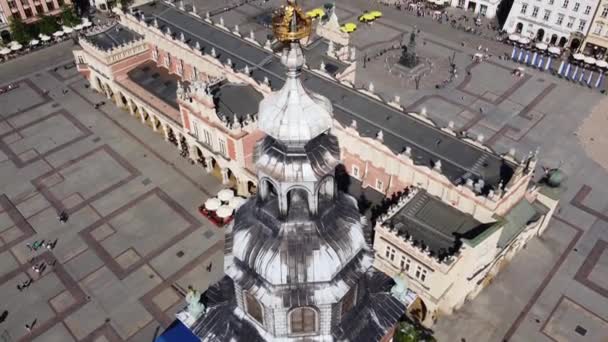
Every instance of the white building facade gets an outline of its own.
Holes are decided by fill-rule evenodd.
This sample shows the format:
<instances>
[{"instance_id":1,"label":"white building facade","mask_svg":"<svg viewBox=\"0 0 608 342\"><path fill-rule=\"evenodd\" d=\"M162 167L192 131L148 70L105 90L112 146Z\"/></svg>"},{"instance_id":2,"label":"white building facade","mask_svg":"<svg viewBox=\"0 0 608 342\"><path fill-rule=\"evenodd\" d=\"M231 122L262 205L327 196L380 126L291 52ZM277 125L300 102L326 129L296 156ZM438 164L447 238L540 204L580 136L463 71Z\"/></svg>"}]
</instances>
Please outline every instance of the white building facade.
<instances>
[{"instance_id":1,"label":"white building facade","mask_svg":"<svg viewBox=\"0 0 608 342\"><path fill-rule=\"evenodd\" d=\"M515 0L504 26L504 30L511 34L516 33L528 38L550 44L577 50L587 34L591 25L599 0Z\"/></svg>"},{"instance_id":2,"label":"white building facade","mask_svg":"<svg viewBox=\"0 0 608 342\"><path fill-rule=\"evenodd\" d=\"M450 6L460 8L474 13L480 16L484 16L488 18L494 18L496 14L498 6L500 2L499 0L451 0Z\"/></svg>"}]
</instances>

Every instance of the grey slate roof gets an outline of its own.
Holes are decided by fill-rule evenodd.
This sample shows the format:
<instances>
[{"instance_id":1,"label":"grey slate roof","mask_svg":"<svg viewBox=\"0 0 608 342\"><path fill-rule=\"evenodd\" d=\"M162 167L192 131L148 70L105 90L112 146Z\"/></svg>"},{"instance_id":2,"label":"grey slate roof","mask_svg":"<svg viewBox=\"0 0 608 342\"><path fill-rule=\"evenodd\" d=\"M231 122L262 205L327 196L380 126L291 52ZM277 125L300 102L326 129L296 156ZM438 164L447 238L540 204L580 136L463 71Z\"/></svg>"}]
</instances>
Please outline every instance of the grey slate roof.
<instances>
[{"instance_id":1,"label":"grey slate roof","mask_svg":"<svg viewBox=\"0 0 608 342\"><path fill-rule=\"evenodd\" d=\"M128 72L128 77L134 82L168 104L176 109L179 109L176 92L177 88L177 81L180 80L179 76L170 73L164 68L157 66L155 62L148 62L140 65ZM184 85L188 86L188 83L184 81Z\"/></svg>"},{"instance_id":2,"label":"grey slate roof","mask_svg":"<svg viewBox=\"0 0 608 342\"><path fill-rule=\"evenodd\" d=\"M397 213L385 224L391 225L403 235L411 235L414 241L425 244L435 255L453 254L460 247L460 239L472 239L494 224L483 224L472 217L430 195L421 188L418 193Z\"/></svg>"},{"instance_id":3,"label":"grey slate roof","mask_svg":"<svg viewBox=\"0 0 608 342\"><path fill-rule=\"evenodd\" d=\"M246 85L225 83L212 91L218 116L225 115L230 121L236 115L239 120L244 120L248 113L252 115L258 112L258 104L263 99L263 95L250 85Z\"/></svg>"},{"instance_id":4,"label":"grey slate roof","mask_svg":"<svg viewBox=\"0 0 608 342\"><path fill-rule=\"evenodd\" d=\"M117 46L137 40L142 38L143 36L121 25L118 24L105 31L95 34L86 37L86 39L101 49L107 51Z\"/></svg>"},{"instance_id":5,"label":"grey slate roof","mask_svg":"<svg viewBox=\"0 0 608 342\"><path fill-rule=\"evenodd\" d=\"M504 161L501 157L471 145L438 129L411 117L383 103L354 91L349 88L305 70L302 75L304 86L327 97L333 104L335 118L344 125L349 125L353 120L357 121L360 135L373 138L381 129L384 134L384 144L396 153L400 153L407 147L411 147L415 163L430 166L438 160L442 160L442 172L453 182L457 184L463 183L468 177L476 180L480 178L490 187L496 187L502 178L506 185L513 172L514 164ZM153 5L143 5L137 8L146 14L147 21L157 18L162 30L169 25L173 34L184 33L187 43L193 46L198 40L204 53L210 53L212 46L216 51L221 62L225 62L229 57L236 69L241 69L248 64L252 72L252 76L260 82L267 76L273 89L277 89L282 85L284 78L284 68L277 57L265 50L188 14L161 3Z\"/></svg>"},{"instance_id":6,"label":"grey slate roof","mask_svg":"<svg viewBox=\"0 0 608 342\"><path fill-rule=\"evenodd\" d=\"M504 248L510 242L525 228L527 224L535 221L548 212L548 208L538 202L530 203L528 200L524 198L515 205L507 214L504 219L504 223L502 229L501 234L497 243L497 248Z\"/></svg>"}]
</instances>

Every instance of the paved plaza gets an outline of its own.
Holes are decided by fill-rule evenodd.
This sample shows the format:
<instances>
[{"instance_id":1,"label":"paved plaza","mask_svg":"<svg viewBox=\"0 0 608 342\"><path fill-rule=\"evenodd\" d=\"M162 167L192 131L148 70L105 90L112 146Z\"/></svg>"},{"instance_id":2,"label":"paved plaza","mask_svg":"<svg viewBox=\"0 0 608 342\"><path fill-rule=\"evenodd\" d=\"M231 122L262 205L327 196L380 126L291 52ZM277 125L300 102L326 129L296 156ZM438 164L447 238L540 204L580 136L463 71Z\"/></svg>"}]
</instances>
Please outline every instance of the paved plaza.
<instances>
[{"instance_id":1,"label":"paved plaza","mask_svg":"<svg viewBox=\"0 0 608 342\"><path fill-rule=\"evenodd\" d=\"M197 206L222 187L219 180L205 173L204 169L181 158L175 147L129 114L109 104L95 110L92 104L106 99L88 89L71 62L69 52L48 51L21 59L22 73L12 81L20 87L0 96L0 312L9 311L6 319L0 326L0 341L151 341L173 320L175 312L183 307L184 289L191 285L203 290L222 276L222 232L197 213ZM54 249L41 248L35 253L26 246L40 240L57 241ZM55 53L63 54L57 65L36 66L38 62ZM15 72L13 68L0 68L1 84L9 83L3 75ZM65 210L70 217L65 224L59 222L57 214ZM17 285L31 278L34 283L20 292ZM31 268L43 262L48 266L40 275ZM28 334L25 325L34 323L33 329ZM212 272L205 269L211 262Z\"/></svg>"},{"instance_id":2,"label":"paved plaza","mask_svg":"<svg viewBox=\"0 0 608 342\"><path fill-rule=\"evenodd\" d=\"M0 312L8 310L6 321L0 324L0 341L150 341L171 322L175 312L183 306L183 291L189 284L203 290L222 275L222 233L197 213L196 207L222 187L218 180L182 159L172 144L128 114L108 104L96 111L92 104L106 99L85 87L86 83L72 68L63 68L71 62L70 46L58 46L0 66L0 86L15 81L21 87L0 97ZM453 122L455 128L477 138L482 137L486 144L502 154L513 147L520 158L539 147L542 166L562 168L569 176L559 209L544 236L531 241L480 295L449 317L440 317L434 329L438 341L601 341L608 336L608 192L608 173L586 154L575 132L594 106L607 102L598 92L531 69L521 79L510 75L516 64L495 58L479 64L472 63L473 46L487 43L461 32L452 32L448 26L379 7L362 0L337 2L340 21L354 21L363 10L380 8L386 15L371 26L364 25L352 35L359 57L398 41L415 26L422 31L419 37L420 50L438 59L454 55L460 77L442 90L429 86L416 90L408 82L386 72L382 59L372 60L365 69L359 61L356 82L359 87L373 82L378 95L390 99L399 94L403 106L408 110L424 111L441 127ZM228 26L239 24L242 32L253 30L261 41L268 32L254 19L280 0L273 0L265 4L254 2L220 14ZM55 249L31 252L25 243L58 240ZM495 56L510 50L507 46L487 41ZM204 11L224 7L224 1L206 1ZM32 265L44 261L50 266L40 275L32 270ZM21 293L15 286L31 277L35 282ZM56 219L60 210L69 212L69 220L63 225ZM317 7L327 1L303 1L305 8ZM24 326L36 322L30 334ZM213 267L210 273L205 268L211 262Z\"/></svg>"}]
</instances>

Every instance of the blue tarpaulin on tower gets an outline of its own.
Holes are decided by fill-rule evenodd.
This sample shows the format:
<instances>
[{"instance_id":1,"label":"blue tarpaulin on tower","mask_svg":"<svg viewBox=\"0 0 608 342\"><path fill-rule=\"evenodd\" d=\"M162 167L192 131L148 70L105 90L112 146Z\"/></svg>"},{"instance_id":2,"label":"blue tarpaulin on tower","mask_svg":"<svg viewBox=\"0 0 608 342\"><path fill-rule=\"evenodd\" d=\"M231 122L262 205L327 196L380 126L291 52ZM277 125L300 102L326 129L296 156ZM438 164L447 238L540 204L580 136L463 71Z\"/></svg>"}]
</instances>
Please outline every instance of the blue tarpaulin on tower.
<instances>
[{"instance_id":1,"label":"blue tarpaulin on tower","mask_svg":"<svg viewBox=\"0 0 608 342\"><path fill-rule=\"evenodd\" d=\"M154 342L200 342L200 338L195 335L179 320L175 320Z\"/></svg>"}]
</instances>

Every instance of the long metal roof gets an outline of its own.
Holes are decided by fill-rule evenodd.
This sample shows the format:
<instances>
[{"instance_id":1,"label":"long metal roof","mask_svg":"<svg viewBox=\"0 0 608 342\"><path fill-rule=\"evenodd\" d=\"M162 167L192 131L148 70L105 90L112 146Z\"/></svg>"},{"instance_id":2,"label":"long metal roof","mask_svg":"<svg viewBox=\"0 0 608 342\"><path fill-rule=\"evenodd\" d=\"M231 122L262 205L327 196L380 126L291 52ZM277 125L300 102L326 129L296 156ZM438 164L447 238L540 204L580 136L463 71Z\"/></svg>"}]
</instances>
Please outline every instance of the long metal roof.
<instances>
[{"instance_id":1,"label":"long metal roof","mask_svg":"<svg viewBox=\"0 0 608 342\"><path fill-rule=\"evenodd\" d=\"M334 81L322 77L305 69L302 75L303 86L327 97L333 104L334 116L342 125L347 126L355 119L360 136L374 137L382 130L384 144L395 153L400 153L407 147L412 148L412 156L416 164L430 166L441 160L443 174L454 183L459 184L470 178L474 180L483 179L485 184L490 187L496 187L501 180L506 184L513 172L514 165L504 160L500 156L472 145L437 128L415 118L384 103ZM219 58L223 63L230 59L235 69L242 69L247 65L252 72L252 77L261 82L267 76L273 89L281 87L285 78L284 67L277 56L268 51L179 9L162 3L141 5L136 10L145 15L146 21L150 22L155 18L163 32L168 26L174 35L183 33L187 43L193 46L198 42L204 53L209 54L213 48Z\"/></svg>"}]
</instances>

